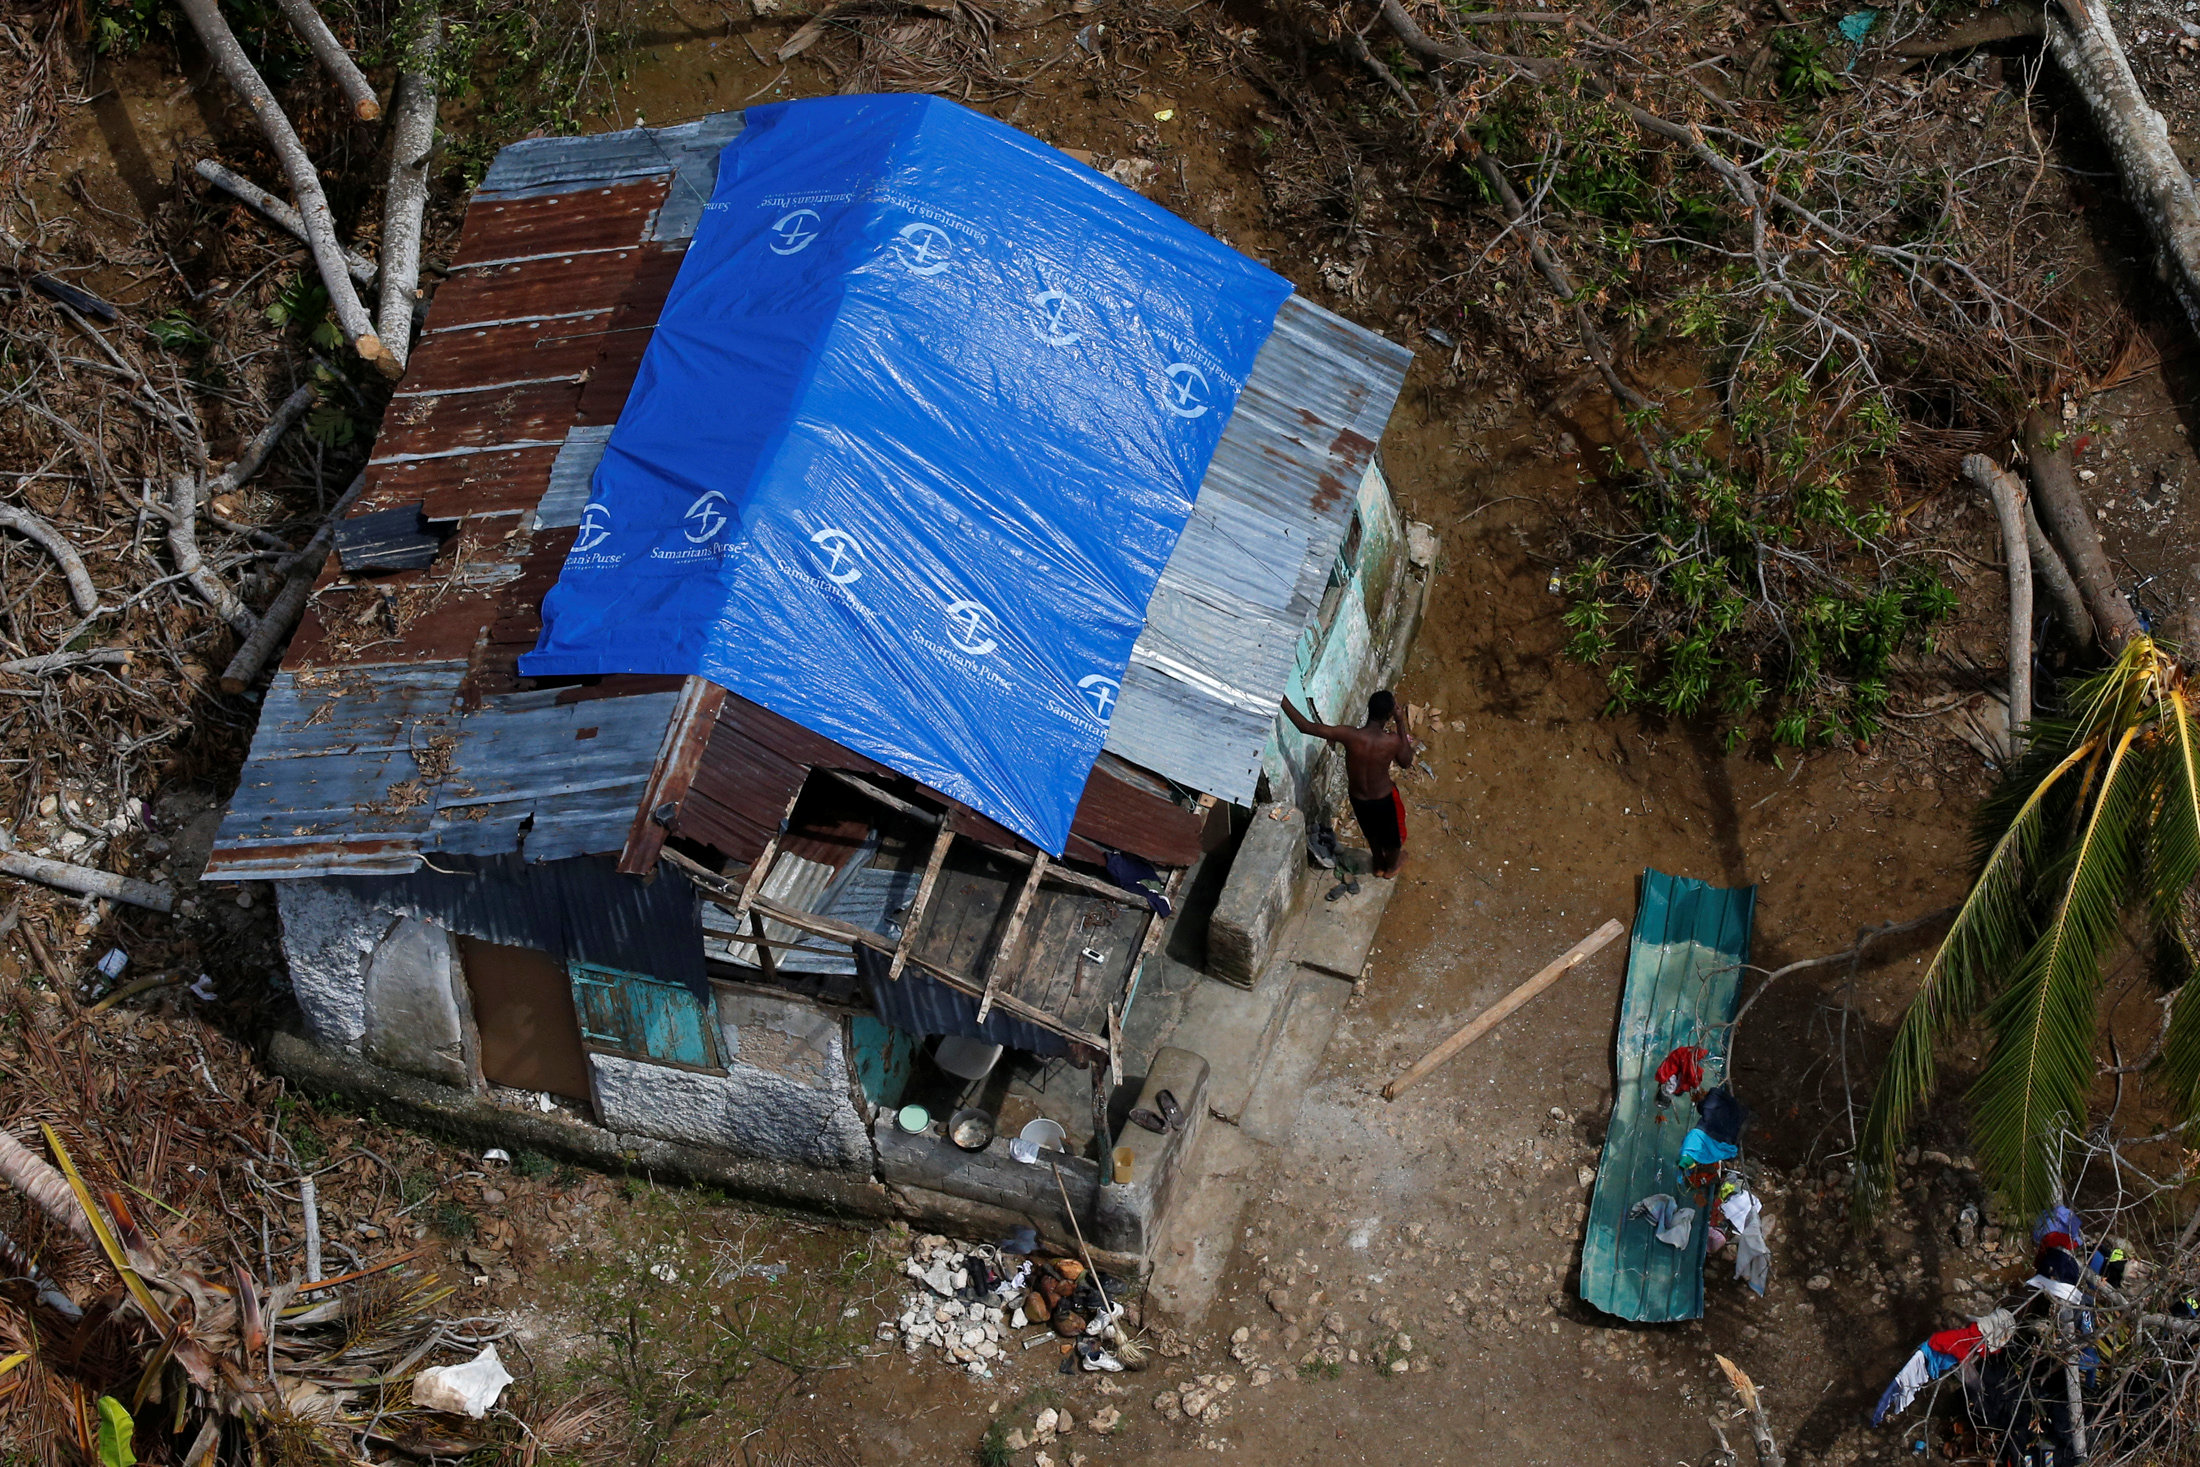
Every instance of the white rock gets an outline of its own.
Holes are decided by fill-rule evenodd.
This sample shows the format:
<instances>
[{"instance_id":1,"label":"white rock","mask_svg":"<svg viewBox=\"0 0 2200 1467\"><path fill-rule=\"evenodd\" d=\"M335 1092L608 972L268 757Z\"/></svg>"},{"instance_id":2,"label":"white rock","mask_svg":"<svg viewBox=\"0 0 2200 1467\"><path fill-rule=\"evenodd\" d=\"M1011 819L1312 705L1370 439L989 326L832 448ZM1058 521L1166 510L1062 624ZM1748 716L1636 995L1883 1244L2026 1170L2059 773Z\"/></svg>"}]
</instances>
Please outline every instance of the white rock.
<instances>
[{"instance_id":1,"label":"white rock","mask_svg":"<svg viewBox=\"0 0 2200 1467\"><path fill-rule=\"evenodd\" d=\"M1060 1414L1056 1408L1047 1408L1040 1412L1035 1421L1035 1430L1042 1438L1056 1429Z\"/></svg>"},{"instance_id":2,"label":"white rock","mask_svg":"<svg viewBox=\"0 0 2200 1467\"><path fill-rule=\"evenodd\" d=\"M1024 1310L1020 1306L1013 1311L1009 1322L1011 1327L1018 1330L1026 1328L1029 1322Z\"/></svg>"},{"instance_id":3,"label":"white rock","mask_svg":"<svg viewBox=\"0 0 2200 1467\"><path fill-rule=\"evenodd\" d=\"M972 1328L962 1333L959 1338L961 1343L966 1347L974 1348L986 1341L985 1331L981 1328Z\"/></svg>"},{"instance_id":4,"label":"white rock","mask_svg":"<svg viewBox=\"0 0 2200 1467\"><path fill-rule=\"evenodd\" d=\"M1232 1345L1242 1345L1248 1342L1251 1336L1250 1328L1242 1326L1234 1331L1230 1337Z\"/></svg>"}]
</instances>

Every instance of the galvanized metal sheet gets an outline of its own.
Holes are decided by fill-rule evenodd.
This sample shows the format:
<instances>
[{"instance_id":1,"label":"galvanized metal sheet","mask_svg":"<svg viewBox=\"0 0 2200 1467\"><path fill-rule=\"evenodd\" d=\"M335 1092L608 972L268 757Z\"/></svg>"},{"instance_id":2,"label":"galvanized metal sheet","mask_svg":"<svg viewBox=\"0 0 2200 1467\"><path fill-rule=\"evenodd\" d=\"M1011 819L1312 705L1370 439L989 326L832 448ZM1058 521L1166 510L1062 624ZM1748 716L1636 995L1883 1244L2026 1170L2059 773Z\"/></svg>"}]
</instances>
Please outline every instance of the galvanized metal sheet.
<instances>
[{"instance_id":1,"label":"galvanized metal sheet","mask_svg":"<svg viewBox=\"0 0 2200 1467\"><path fill-rule=\"evenodd\" d=\"M318 873L344 868L343 847L371 848L374 869L389 869L407 854L438 851L479 856L519 852L538 862L615 850L622 845L648 773L646 750L654 750L677 695L668 692L561 704L556 690L511 694L466 710L459 695L469 664L448 660L422 665L348 669L331 676L282 672L269 690L250 760L218 833L208 874L239 879L273 861L293 861ZM314 847L301 862L290 849L303 843Z\"/></svg>"},{"instance_id":2,"label":"galvanized metal sheet","mask_svg":"<svg viewBox=\"0 0 2200 1467\"><path fill-rule=\"evenodd\" d=\"M479 196L510 198L559 193L578 188L666 173L677 175L697 157L711 158L742 129L741 113L720 113L668 128L641 128L584 136L522 140L501 150L485 175Z\"/></svg>"},{"instance_id":3,"label":"galvanized metal sheet","mask_svg":"<svg viewBox=\"0 0 2200 1467\"><path fill-rule=\"evenodd\" d=\"M1666 1055L1679 1045L1698 1044L1708 1049L1707 1073L1722 1076L1742 964L1748 962L1755 887L1728 889L1647 869L1642 876L1616 1044L1618 1090L1588 1217L1581 1269L1581 1295L1589 1304L1623 1319L1658 1322L1698 1318L1702 1312L1705 1233L1711 1199L1686 1187L1679 1152L1694 1119L1694 1106L1683 1097L1661 1113L1654 1075ZM1649 1220L1627 1216L1634 1203L1660 1192L1697 1211L1686 1248L1659 1243Z\"/></svg>"},{"instance_id":4,"label":"galvanized metal sheet","mask_svg":"<svg viewBox=\"0 0 2200 1467\"><path fill-rule=\"evenodd\" d=\"M593 473L604 455L613 425L579 425L569 431L551 467L549 483L536 507L531 528L576 527L589 498Z\"/></svg>"},{"instance_id":5,"label":"galvanized metal sheet","mask_svg":"<svg viewBox=\"0 0 2200 1467\"><path fill-rule=\"evenodd\" d=\"M1242 804L1252 799L1259 775L1260 754L1291 676L1300 636L1314 618L1332 564L1348 532L1359 486L1411 362L1410 352L1295 295L1280 310L1201 486L1197 509L1170 558L1148 611L1148 626L1121 687L1105 748L1184 785Z\"/></svg>"}]
</instances>

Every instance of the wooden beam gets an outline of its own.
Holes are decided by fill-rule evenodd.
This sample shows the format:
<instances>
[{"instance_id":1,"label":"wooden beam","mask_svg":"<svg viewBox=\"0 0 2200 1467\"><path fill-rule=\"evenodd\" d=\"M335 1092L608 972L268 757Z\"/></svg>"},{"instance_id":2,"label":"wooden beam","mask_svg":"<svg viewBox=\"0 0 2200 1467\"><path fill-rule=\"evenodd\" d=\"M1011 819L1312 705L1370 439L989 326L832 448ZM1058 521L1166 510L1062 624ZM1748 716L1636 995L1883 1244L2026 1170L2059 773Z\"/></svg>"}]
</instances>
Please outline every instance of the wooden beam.
<instances>
[{"instance_id":1,"label":"wooden beam","mask_svg":"<svg viewBox=\"0 0 2200 1467\"><path fill-rule=\"evenodd\" d=\"M851 788L868 798L928 825L943 824L946 819L945 813L929 811L886 790L867 779L847 771L819 766L815 772L822 773Z\"/></svg>"},{"instance_id":2,"label":"wooden beam","mask_svg":"<svg viewBox=\"0 0 2200 1467\"><path fill-rule=\"evenodd\" d=\"M857 774L821 767L817 770L873 800L923 823L944 828L950 821L946 814L926 810L886 790ZM1054 864L1048 864L1045 879L1121 905L1142 904L1143 897L1107 881ZM985 849L1013 862L1028 865L1040 858L1039 853L981 843Z\"/></svg>"},{"instance_id":3,"label":"wooden beam","mask_svg":"<svg viewBox=\"0 0 2200 1467\"><path fill-rule=\"evenodd\" d=\"M1017 944L1040 882L1050 864L1043 852L1035 856L1001 939L988 961L984 986L976 1019L978 1024L984 1024L996 999L996 988L1004 966Z\"/></svg>"},{"instance_id":4,"label":"wooden beam","mask_svg":"<svg viewBox=\"0 0 2200 1467\"><path fill-rule=\"evenodd\" d=\"M890 955L898 946L878 933L829 917L794 910L758 894L749 898L750 907L782 925L849 946L864 946ZM994 1005L1016 1017L1104 1054L1108 1040L1083 1030L1011 994L995 992ZM703 898L730 910L737 904L730 885L669 848L662 855L688 873ZM982 998L986 989L980 982L911 954L907 964L970 996Z\"/></svg>"},{"instance_id":5,"label":"wooden beam","mask_svg":"<svg viewBox=\"0 0 2200 1467\"><path fill-rule=\"evenodd\" d=\"M688 792L712 733L727 691L706 679L692 675L685 680L671 714L616 867L621 874L640 876L654 869L669 828L655 817L658 811L668 805L676 809Z\"/></svg>"},{"instance_id":6,"label":"wooden beam","mask_svg":"<svg viewBox=\"0 0 2200 1467\"><path fill-rule=\"evenodd\" d=\"M941 820L920 885L907 916L889 968L889 981L897 981L914 947L954 836L950 823Z\"/></svg>"},{"instance_id":7,"label":"wooden beam","mask_svg":"<svg viewBox=\"0 0 2200 1467\"><path fill-rule=\"evenodd\" d=\"M1394 1100L1400 1091L1423 1078L1458 1051L1470 1045L1512 1013L1623 933L1625 927L1616 919L1611 919L1428 1053L1399 1078L1386 1085L1381 1092L1385 1100Z\"/></svg>"},{"instance_id":8,"label":"wooden beam","mask_svg":"<svg viewBox=\"0 0 2200 1467\"><path fill-rule=\"evenodd\" d=\"M777 828L756 860L751 866L742 892L736 904L732 907L733 928L739 931L751 907L759 898L764 880L778 852L780 844L789 827L793 810L801 799L802 785L798 785L783 814Z\"/></svg>"}]
</instances>

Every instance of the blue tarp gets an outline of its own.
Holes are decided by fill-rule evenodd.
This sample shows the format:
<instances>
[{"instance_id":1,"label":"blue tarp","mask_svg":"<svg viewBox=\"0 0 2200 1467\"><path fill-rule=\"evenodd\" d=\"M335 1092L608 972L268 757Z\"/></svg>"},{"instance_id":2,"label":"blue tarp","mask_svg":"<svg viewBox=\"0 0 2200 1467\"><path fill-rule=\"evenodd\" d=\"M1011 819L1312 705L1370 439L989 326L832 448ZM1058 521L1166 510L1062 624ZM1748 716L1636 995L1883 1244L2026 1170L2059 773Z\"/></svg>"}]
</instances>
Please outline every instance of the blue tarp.
<instances>
[{"instance_id":1,"label":"blue tarp","mask_svg":"<svg viewBox=\"0 0 2200 1467\"><path fill-rule=\"evenodd\" d=\"M1151 598L1254 358L1291 288L1287 281L1050 147L948 101L868 95L757 107L721 157L717 185L647 350L523 674L697 673L989 815L1052 853L1060 853Z\"/></svg>"}]
</instances>

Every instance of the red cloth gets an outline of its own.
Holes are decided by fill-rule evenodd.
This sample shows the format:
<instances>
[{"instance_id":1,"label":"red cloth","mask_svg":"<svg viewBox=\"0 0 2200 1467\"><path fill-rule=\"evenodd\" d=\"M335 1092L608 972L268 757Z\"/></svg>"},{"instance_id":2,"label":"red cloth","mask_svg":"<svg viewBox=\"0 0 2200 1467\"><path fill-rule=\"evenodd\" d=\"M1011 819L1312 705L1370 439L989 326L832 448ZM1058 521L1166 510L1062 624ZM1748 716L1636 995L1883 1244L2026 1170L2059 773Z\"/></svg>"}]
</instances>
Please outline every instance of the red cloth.
<instances>
[{"instance_id":1,"label":"red cloth","mask_svg":"<svg viewBox=\"0 0 2200 1467\"><path fill-rule=\"evenodd\" d=\"M1982 1336L1980 1325L1973 1323L1960 1328L1944 1331L1930 1336L1926 1342L1929 1348L1961 1361L1980 1347Z\"/></svg>"},{"instance_id":2,"label":"red cloth","mask_svg":"<svg viewBox=\"0 0 2200 1467\"><path fill-rule=\"evenodd\" d=\"M1703 1046L1682 1046L1671 1051L1655 1072L1654 1081L1662 1088L1669 1080L1674 1081L1676 1092L1692 1092L1700 1088L1703 1082L1702 1062L1707 1052Z\"/></svg>"},{"instance_id":3,"label":"red cloth","mask_svg":"<svg viewBox=\"0 0 2200 1467\"><path fill-rule=\"evenodd\" d=\"M2075 1244L2067 1233L2056 1231L2045 1234L2040 1240L2039 1251L2044 1252L2050 1249L2060 1249L2075 1253Z\"/></svg>"}]
</instances>

